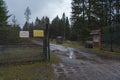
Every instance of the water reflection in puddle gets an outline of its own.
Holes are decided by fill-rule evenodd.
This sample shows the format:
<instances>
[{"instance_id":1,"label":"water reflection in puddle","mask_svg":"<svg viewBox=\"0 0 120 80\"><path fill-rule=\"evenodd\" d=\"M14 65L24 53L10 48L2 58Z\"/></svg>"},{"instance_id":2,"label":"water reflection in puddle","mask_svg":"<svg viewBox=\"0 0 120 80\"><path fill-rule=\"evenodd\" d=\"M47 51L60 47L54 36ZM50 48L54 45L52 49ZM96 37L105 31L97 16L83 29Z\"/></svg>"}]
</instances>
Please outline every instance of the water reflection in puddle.
<instances>
[{"instance_id":1,"label":"water reflection in puddle","mask_svg":"<svg viewBox=\"0 0 120 80\"><path fill-rule=\"evenodd\" d=\"M73 51L70 47L69 52L69 58L72 59L73 57Z\"/></svg>"},{"instance_id":2,"label":"water reflection in puddle","mask_svg":"<svg viewBox=\"0 0 120 80\"><path fill-rule=\"evenodd\" d=\"M51 44L51 49L52 51L57 50L64 53L64 54L68 55L69 58L72 59L75 57L74 53L74 49L69 47L57 45Z\"/></svg>"}]
</instances>

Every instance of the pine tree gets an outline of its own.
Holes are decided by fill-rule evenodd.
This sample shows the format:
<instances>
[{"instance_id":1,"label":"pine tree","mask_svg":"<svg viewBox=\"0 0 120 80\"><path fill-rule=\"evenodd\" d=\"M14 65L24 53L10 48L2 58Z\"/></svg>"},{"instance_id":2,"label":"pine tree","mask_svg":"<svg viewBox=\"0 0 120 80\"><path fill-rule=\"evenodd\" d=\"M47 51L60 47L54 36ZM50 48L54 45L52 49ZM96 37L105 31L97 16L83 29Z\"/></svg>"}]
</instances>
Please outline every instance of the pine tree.
<instances>
[{"instance_id":1,"label":"pine tree","mask_svg":"<svg viewBox=\"0 0 120 80\"><path fill-rule=\"evenodd\" d=\"M25 31L29 31L29 23L26 21L23 27L24 32Z\"/></svg>"},{"instance_id":2,"label":"pine tree","mask_svg":"<svg viewBox=\"0 0 120 80\"><path fill-rule=\"evenodd\" d=\"M51 27L51 37L53 38L57 38L55 37L60 36L62 31L61 32L60 25L60 20L58 16L57 16L52 20Z\"/></svg>"},{"instance_id":3,"label":"pine tree","mask_svg":"<svg viewBox=\"0 0 120 80\"><path fill-rule=\"evenodd\" d=\"M7 35L9 34L6 26L7 26L7 19L10 17L6 14L8 13L6 5L4 1L2 0L0 0L0 44L5 44L7 40Z\"/></svg>"},{"instance_id":4,"label":"pine tree","mask_svg":"<svg viewBox=\"0 0 120 80\"><path fill-rule=\"evenodd\" d=\"M68 17L65 16L65 14L64 12L61 19L57 16L53 19L51 25L50 24L51 28L51 38L56 38L57 36L61 36L65 39L64 40L70 39L70 26Z\"/></svg>"},{"instance_id":5,"label":"pine tree","mask_svg":"<svg viewBox=\"0 0 120 80\"><path fill-rule=\"evenodd\" d=\"M85 21L85 19L86 15L85 17L86 13L85 8L86 10L85 5L85 1L83 0L73 0L71 4L72 4L72 17L71 15L72 28L71 27L72 31L72 39L75 40L77 39L78 41L80 39L81 35L84 35L82 33L83 29L85 26L84 27L85 23L84 25ZM83 15L82 16L82 14L83 14Z\"/></svg>"},{"instance_id":6,"label":"pine tree","mask_svg":"<svg viewBox=\"0 0 120 80\"><path fill-rule=\"evenodd\" d=\"M90 32L95 29L101 29L107 26L109 25L107 24L113 24L115 20L116 20L118 23L120 19L119 18L119 11L120 13L119 2L120 0L72 0L72 14L71 18L72 26L72 35L74 39L83 40L87 39L89 35ZM116 19L115 17L116 15Z\"/></svg>"},{"instance_id":7,"label":"pine tree","mask_svg":"<svg viewBox=\"0 0 120 80\"><path fill-rule=\"evenodd\" d=\"M7 25L7 19L10 17L6 14L8 13L6 5L4 1L2 0L0 0L0 26L4 26Z\"/></svg>"},{"instance_id":8,"label":"pine tree","mask_svg":"<svg viewBox=\"0 0 120 80\"><path fill-rule=\"evenodd\" d=\"M66 38L66 18L65 13L63 13L61 21L61 26L62 34L61 34L63 37L65 41Z\"/></svg>"},{"instance_id":9,"label":"pine tree","mask_svg":"<svg viewBox=\"0 0 120 80\"><path fill-rule=\"evenodd\" d=\"M35 26L40 26L40 21L38 17L36 17L35 24Z\"/></svg>"},{"instance_id":10,"label":"pine tree","mask_svg":"<svg viewBox=\"0 0 120 80\"><path fill-rule=\"evenodd\" d=\"M37 16L36 18L33 29L40 29L41 25L42 27L41 21Z\"/></svg>"},{"instance_id":11,"label":"pine tree","mask_svg":"<svg viewBox=\"0 0 120 80\"><path fill-rule=\"evenodd\" d=\"M66 17L65 24L65 37L68 41L69 40L71 36L70 37L71 33L70 30L70 26L68 17Z\"/></svg>"},{"instance_id":12,"label":"pine tree","mask_svg":"<svg viewBox=\"0 0 120 80\"><path fill-rule=\"evenodd\" d=\"M29 7L27 7L24 14L27 22L29 23L29 19L30 19L31 12Z\"/></svg>"}]
</instances>

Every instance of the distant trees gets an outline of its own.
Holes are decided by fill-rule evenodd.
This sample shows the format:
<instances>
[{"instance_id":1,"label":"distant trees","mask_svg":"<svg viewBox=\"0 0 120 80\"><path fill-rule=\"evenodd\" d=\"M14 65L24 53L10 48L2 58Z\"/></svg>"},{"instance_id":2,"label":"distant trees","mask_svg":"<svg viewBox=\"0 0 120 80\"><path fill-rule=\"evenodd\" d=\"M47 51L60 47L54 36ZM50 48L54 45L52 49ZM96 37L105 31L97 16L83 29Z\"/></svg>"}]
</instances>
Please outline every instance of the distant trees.
<instances>
[{"instance_id":1,"label":"distant trees","mask_svg":"<svg viewBox=\"0 0 120 80\"><path fill-rule=\"evenodd\" d=\"M19 25L14 25L16 26L9 25L8 29L6 33L8 33L7 36L5 45L6 44L16 44L20 42L19 32L21 29ZM5 32L4 31L4 33L5 33Z\"/></svg>"},{"instance_id":2,"label":"distant trees","mask_svg":"<svg viewBox=\"0 0 120 80\"><path fill-rule=\"evenodd\" d=\"M56 16L53 20L51 24L51 34L52 36L50 37L55 38L58 36L62 36L62 32L64 31L61 31L61 22L58 16Z\"/></svg>"},{"instance_id":3,"label":"distant trees","mask_svg":"<svg viewBox=\"0 0 120 80\"><path fill-rule=\"evenodd\" d=\"M28 22L26 21L23 27L24 32L25 31L29 30L30 27Z\"/></svg>"},{"instance_id":4,"label":"distant trees","mask_svg":"<svg viewBox=\"0 0 120 80\"><path fill-rule=\"evenodd\" d=\"M63 36L64 39L70 39L70 26L69 22L68 17L65 16L65 14L64 12L61 19L57 16L52 20L51 27L51 36L52 38L56 38L58 36Z\"/></svg>"},{"instance_id":5,"label":"distant trees","mask_svg":"<svg viewBox=\"0 0 120 80\"><path fill-rule=\"evenodd\" d=\"M16 24L15 15L13 21L13 25L8 25L8 22L7 21L10 16L9 17L8 12L5 2L2 0L0 0L0 45L3 44L10 44L15 43L19 41L19 32L20 28L19 25Z\"/></svg>"},{"instance_id":6,"label":"distant trees","mask_svg":"<svg viewBox=\"0 0 120 80\"><path fill-rule=\"evenodd\" d=\"M33 22L29 24L27 23L29 22L25 22L24 27L23 25L23 30L27 30L30 31L31 38L32 36L33 30L38 29L45 28L46 27L46 23L49 23L50 30L50 34L51 38L56 38L58 36L63 36L64 39L70 39L71 35L70 34L71 30L70 32L70 26L68 17L65 16L65 13L63 13L61 20L57 15L51 22L51 24L49 19L46 15L46 17L43 16L40 20L37 16L35 21L33 24Z\"/></svg>"},{"instance_id":7,"label":"distant trees","mask_svg":"<svg viewBox=\"0 0 120 80\"><path fill-rule=\"evenodd\" d=\"M30 23L29 23L26 21L23 27L23 31L24 30L36 29L40 29L41 27L45 27L45 23L48 22L49 24L49 19L46 15L46 17L42 17L42 19L39 19L37 16L35 22L33 23L34 22Z\"/></svg>"},{"instance_id":8,"label":"distant trees","mask_svg":"<svg viewBox=\"0 0 120 80\"><path fill-rule=\"evenodd\" d=\"M23 30L29 30L29 25L30 27L29 21L31 13L31 12L29 8L30 7L27 7L24 14L26 19L26 21L23 27Z\"/></svg>"},{"instance_id":9,"label":"distant trees","mask_svg":"<svg viewBox=\"0 0 120 80\"><path fill-rule=\"evenodd\" d=\"M27 7L24 14L27 22L29 22L30 17L31 13L30 9L28 8L30 7Z\"/></svg>"},{"instance_id":10,"label":"distant trees","mask_svg":"<svg viewBox=\"0 0 120 80\"><path fill-rule=\"evenodd\" d=\"M114 23L115 22L120 23L119 21L120 17L119 19L120 13L120 0L72 0L72 14L71 18L72 26L72 31L73 39L84 40L88 39L88 36L91 30L95 29L99 29L97 28L101 29L109 24L110 25Z\"/></svg>"},{"instance_id":11,"label":"distant trees","mask_svg":"<svg viewBox=\"0 0 120 80\"><path fill-rule=\"evenodd\" d=\"M39 27L37 28L41 27L45 27L45 25L48 21L49 24L49 19L46 15L46 17L43 16L41 20L37 17L36 16L35 25L36 28Z\"/></svg>"},{"instance_id":12,"label":"distant trees","mask_svg":"<svg viewBox=\"0 0 120 80\"><path fill-rule=\"evenodd\" d=\"M37 16L35 22L29 23L26 21L23 27L23 30L26 31L30 31L30 37L33 37L33 30L38 30L42 28L45 28L45 25L47 21L49 24L49 18L46 16L45 18L43 15L42 19L39 19Z\"/></svg>"}]
</instances>

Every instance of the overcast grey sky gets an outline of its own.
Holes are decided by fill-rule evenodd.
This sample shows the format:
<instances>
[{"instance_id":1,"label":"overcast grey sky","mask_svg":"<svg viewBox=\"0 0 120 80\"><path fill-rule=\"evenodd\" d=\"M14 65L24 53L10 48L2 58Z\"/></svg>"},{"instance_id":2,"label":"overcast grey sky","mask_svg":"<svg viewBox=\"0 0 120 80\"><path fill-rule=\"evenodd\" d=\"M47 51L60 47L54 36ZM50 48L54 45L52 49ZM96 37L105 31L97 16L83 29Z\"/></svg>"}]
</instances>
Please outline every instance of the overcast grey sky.
<instances>
[{"instance_id":1,"label":"overcast grey sky","mask_svg":"<svg viewBox=\"0 0 120 80\"><path fill-rule=\"evenodd\" d=\"M30 18L31 16L30 22L34 21L32 22L34 22L35 18L38 17L41 19L43 16L48 16L50 19L50 21L58 15L61 19L61 17L63 12L67 13L66 14L66 17L67 15L70 19L71 9L71 0L3 0L5 1L9 11L8 15L9 14L14 14L16 16L17 22L18 24L23 25L25 21L25 18L24 13L28 5L30 9L32 14L31 14ZM8 20L11 21L12 17Z\"/></svg>"}]
</instances>

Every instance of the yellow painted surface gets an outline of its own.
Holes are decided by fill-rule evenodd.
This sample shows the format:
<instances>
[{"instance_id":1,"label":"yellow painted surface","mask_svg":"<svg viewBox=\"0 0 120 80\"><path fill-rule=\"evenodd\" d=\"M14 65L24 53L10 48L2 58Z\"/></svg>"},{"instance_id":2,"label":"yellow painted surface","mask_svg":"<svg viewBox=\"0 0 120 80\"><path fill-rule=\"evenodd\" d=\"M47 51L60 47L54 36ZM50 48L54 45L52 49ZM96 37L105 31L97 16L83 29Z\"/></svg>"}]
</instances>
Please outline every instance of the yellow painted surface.
<instances>
[{"instance_id":1,"label":"yellow painted surface","mask_svg":"<svg viewBox=\"0 0 120 80\"><path fill-rule=\"evenodd\" d=\"M33 37L44 37L44 30L33 30Z\"/></svg>"}]
</instances>

